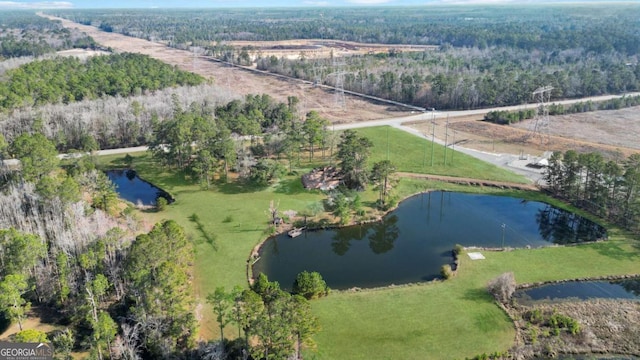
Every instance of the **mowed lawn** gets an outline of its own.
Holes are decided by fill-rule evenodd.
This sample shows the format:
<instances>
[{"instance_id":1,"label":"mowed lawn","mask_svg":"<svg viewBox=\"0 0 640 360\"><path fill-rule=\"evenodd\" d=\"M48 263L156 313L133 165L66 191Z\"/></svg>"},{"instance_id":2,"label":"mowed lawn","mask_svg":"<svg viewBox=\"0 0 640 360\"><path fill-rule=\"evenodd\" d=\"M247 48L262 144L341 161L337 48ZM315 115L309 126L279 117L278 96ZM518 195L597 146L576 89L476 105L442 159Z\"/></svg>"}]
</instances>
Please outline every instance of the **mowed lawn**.
<instances>
[{"instance_id":1,"label":"mowed lawn","mask_svg":"<svg viewBox=\"0 0 640 360\"><path fill-rule=\"evenodd\" d=\"M485 290L487 282L505 272L513 271L517 281L521 283L611 275L634 274L640 273L640 249L637 243L615 237L611 241L571 247L551 247L542 249L518 250L507 252L484 252L485 260L471 261L464 253L457 276L446 281L388 289L333 293L329 297L313 302L313 308L325 330L317 335L318 352L308 354L311 359L462 359L479 354L506 350L512 346L515 334L511 321L496 305Z\"/></svg>"},{"instance_id":2,"label":"mowed lawn","mask_svg":"<svg viewBox=\"0 0 640 360\"><path fill-rule=\"evenodd\" d=\"M313 301L312 306L321 323L322 331L315 337L318 343L317 352L307 352L306 358L330 359L460 359L484 352L502 351L510 347L514 338L513 325L505 314L494 304L484 288L488 280L506 271L514 271L519 282L533 281L640 272L638 250L629 240L622 240L570 248L555 248L484 254L487 260L470 262L464 256L459 274L449 281L369 291L332 293L328 298ZM266 237L269 202L274 201L281 211L292 209L298 212L327 197L322 193L303 189L298 176L290 176L271 187L260 189L233 182L215 185L207 191L181 173L155 164L147 154L137 154L133 165L141 176L168 191L177 199L162 213L146 213L142 216L150 221L173 219L182 225L196 245L196 262L194 268L194 290L198 300L197 316L201 319L200 339L213 339L219 336L219 329L211 310L203 299L217 287L247 286L247 261L254 246ZM463 154L455 153L454 164L421 171L411 167L418 156L421 165L425 140L389 127L389 157L401 171L421 172L505 181L519 181L523 178L469 157L465 166ZM422 191L432 189L510 193L484 188L473 188L418 180L402 179L396 190L400 198ZM372 161L387 159L387 127L357 130L374 142ZM362 195L364 204L372 203L377 193L370 189ZM103 158L107 166L118 166L124 156ZM225 334L231 336L238 333L227 327Z\"/></svg>"},{"instance_id":3,"label":"mowed lawn","mask_svg":"<svg viewBox=\"0 0 640 360\"><path fill-rule=\"evenodd\" d=\"M455 151L450 147L446 148L447 159L445 165L445 147L431 142L417 136L389 126L364 128L356 130L359 134L368 138L374 143L370 161L374 162L388 159L397 167L398 171L417 173L441 175L510 182L527 183L531 182L524 177L507 170L486 162L478 160L468 155ZM433 146L433 167L431 164Z\"/></svg>"}]
</instances>

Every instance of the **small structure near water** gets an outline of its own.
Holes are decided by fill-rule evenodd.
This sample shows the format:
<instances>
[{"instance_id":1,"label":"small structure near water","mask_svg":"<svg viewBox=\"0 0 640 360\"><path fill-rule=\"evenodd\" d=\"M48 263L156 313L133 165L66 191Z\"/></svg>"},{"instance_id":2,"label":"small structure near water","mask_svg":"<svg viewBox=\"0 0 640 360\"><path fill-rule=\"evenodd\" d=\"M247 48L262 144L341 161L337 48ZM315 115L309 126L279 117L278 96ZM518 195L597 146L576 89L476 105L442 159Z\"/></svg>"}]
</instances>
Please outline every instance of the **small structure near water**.
<instances>
[{"instance_id":1,"label":"small structure near water","mask_svg":"<svg viewBox=\"0 0 640 360\"><path fill-rule=\"evenodd\" d=\"M305 228L303 227L301 228L294 228L287 233L289 237L294 238L302 234L302 233Z\"/></svg>"},{"instance_id":2,"label":"small structure near water","mask_svg":"<svg viewBox=\"0 0 640 360\"><path fill-rule=\"evenodd\" d=\"M302 181L304 188L309 189L319 189L325 191L334 189L338 187L342 181L343 177L341 173L333 166L326 166L328 167L318 168L314 169L309 173L302 175Z\"/></svg>"}]
</instances>

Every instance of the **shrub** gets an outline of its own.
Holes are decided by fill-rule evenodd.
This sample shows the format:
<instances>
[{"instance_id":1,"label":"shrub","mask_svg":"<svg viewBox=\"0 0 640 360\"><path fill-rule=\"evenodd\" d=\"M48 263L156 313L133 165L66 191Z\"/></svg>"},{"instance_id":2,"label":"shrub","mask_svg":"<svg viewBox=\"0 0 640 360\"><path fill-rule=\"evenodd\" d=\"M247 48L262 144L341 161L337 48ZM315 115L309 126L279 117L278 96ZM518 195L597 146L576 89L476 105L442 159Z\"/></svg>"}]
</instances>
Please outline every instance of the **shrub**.
<instances>
[{"instance_id":1,"label":"shrub","mask_svg":"<svg viewBox=\"0 0 640 360\"><path fill-rule=\"evenodd\" d=\"M21 331L16 334L14 340L17 342L25 343L23 342L33 343L48 342L47 334L43 331L32 329L26 329Z\"/></svg>"},{"instance_id":2,"label":"shrub","mask_svg":"<svg viewBox=\"0 0 640 360\"><path fill-rule=\"evenodd\" d=\"M166 210L167 204L168 206L168 201L166 198L162 197L158 197L157 201L156 202L156 210L160 212Z\"/></svg>"},{"instance_id":3,"label":"shrub","mask_svg":"<svg viewBox=\"0 0 640 360\"><path fill-rule=\"evenodd\" d=\"M516 284L515 277L512 271L501 275L494 279L490 281L487 287L488 291L494 296L497 301L503 304L508 304L516 288Z\"/></svg>"},{"instance_id":4,"label":"shrub","mask_svg":"<svg viewBox=\"0 0 640 360\"><path fill-rule=\"evenodd\" d=\"M126 154L124 157L124 163L127 165L125 166L131 167L132 164L134 159L130 154Z\"/></svg>"},{"instance_id":5,"label":"shrub","mask_svg":"<svg viewBox=\"0 0 640 360\"><path fill-rule=\"evenodd\" d=\"M539 324L543 322L544 318L543 314L541 310L542 309L534 309L529 311L525 314L525 318L529 321L534 324Z\"/></svg>"},{"instance_id":6,"label":"shrub","mask_svg":"<svg viewBox=\"0 0 640 360\"><path fill-rule=\"evenodd\" d=\"M328 295L329 289L322 277L318 272L311 272L303 271L297 275L296 279L293 285L293 293L301 295L308 299L312 299L317 298Z\"/></svg>"},{"instance_id":7,"label":"shrub","mask_svg":"<svg viewBox=\"0 0 640 360\"><path fill-rule=\"evenodd\" d=\"M456 257L456 258L463 252L464 248L462 245L458 244L456 244L453 249L453 252Z\"/></svg>"},{"instance_id":8,"label":"shrub","mask_svg":"<svg viewBox=\"0 0 640 360\"><path fill-rule=\"evenodd\" d=\"M454 273L451 267L451 265L447 264L446 264L442 266L440 272L441 275L445 280L450 278L453 277Z\"/></svg>"},{"instance_id":9,"label":"shrub","mask_svg":"<svg viewBox=\"0 0 640 360\"><path fill-rule=\"evenodd\" d=\"M228 215L223 219L223 223L229 223L233 222L233 217L232 215Z\"/></svg>"},{"instance_id":10,"label":"shrub","mask_svg":"<svg viewBox=\"0 0 640 360\"><path fill-rule=\"evenodd\" d=\"M550 317L549 322L552 328L553 328L554 334L559 335L561 329L565 329L573 335L577 335L580 331L580 327L578 322L574 319L568 316L563 315L555 313Z\"/></svg>"}]
</instances>

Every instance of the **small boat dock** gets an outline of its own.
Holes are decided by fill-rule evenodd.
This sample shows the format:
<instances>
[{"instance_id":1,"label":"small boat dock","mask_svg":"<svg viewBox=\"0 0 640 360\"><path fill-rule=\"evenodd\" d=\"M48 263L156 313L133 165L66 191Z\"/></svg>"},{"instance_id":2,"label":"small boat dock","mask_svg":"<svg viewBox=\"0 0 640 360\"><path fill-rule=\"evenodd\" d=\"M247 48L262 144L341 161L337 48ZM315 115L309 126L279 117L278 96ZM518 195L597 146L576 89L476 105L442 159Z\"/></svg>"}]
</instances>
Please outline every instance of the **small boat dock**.
<instances>
[{"instance_id":1,"label":"small boat dock","mask_svg":"<svg viewBox=\"0 0 640 360\"><path fill-rule=\"evenodd\" d=\"M287 232L288 236L292 238L294 238L302 234L302 233L305 228L306 227L302 227L300 228L294 228L291 230Z\"/></svg>"}]
</instances>

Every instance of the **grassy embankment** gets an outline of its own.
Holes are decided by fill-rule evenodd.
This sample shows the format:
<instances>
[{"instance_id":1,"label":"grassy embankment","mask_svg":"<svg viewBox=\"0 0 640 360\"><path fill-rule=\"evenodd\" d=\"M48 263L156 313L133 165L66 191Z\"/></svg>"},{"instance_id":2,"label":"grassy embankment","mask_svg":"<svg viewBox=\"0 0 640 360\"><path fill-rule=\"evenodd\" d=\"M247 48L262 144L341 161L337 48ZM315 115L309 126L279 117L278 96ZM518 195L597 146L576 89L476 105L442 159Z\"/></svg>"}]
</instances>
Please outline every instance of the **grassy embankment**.
<instances>
[{"instance_id":1,"label":"grassy embankment","mask_svg":"<svg viewBox=\"0 0 640 360\"><path fill-rule=\"evenodd\" d=\"M556 248L485 254L488 260L472 262L463 257L461 269L457 277L447 282L418 285L354 293L346 292L334 293L327 298L313 302L313 307L321 322L324 331L317 335L318 352L307 354L308 358L331 359L373 358L388 359L438 358L447 359L463 358L478 353L507 349L513 341L514 331L508 318L492 301L483 289L487 281L505 271L514 271L519 282L638 272L638 250L627 241L612 237L616 241L570 248ZM156 166L146 154L135 158L134 165L141 176L172 193L178 200L163 213L144 215L155 221L165 218L174 219L184 226L197 245L194 288L199 301L218 286L229 288L238 284L245 285L247 259L253 246L265 237L264 231L267 227L269 201L279 202L280 210L303 210L311 203L323 200L325 196L319 192L310 192L302 188L298 177L289 177L274 186L264 189L249 188L235 183L217 185L206 192L179 173ZM429 157L424 167L424 140L391 128L389 132L389 157L398 167L399 171L435 173L504 181L525 181L519 177L459 153L455 154L453 165L443 166L443 147L436 145L435 166L431 169ZM437 188L508 194L503 191L473 188L418 180L402 179L396 191L401 198L420 191ZM358 129L374 142L372 161L387 158L387 128ZM208 305L202 303L201 335L204 339L218 336L217 325ZM370 190L363 194L364 204L373 203L377 194ZM191 221L193 213L198 215L198 222ZM120 160L105 158L106 162ZM230 328L226 333L234 334Z\"/></svg>"}]
</instances>

